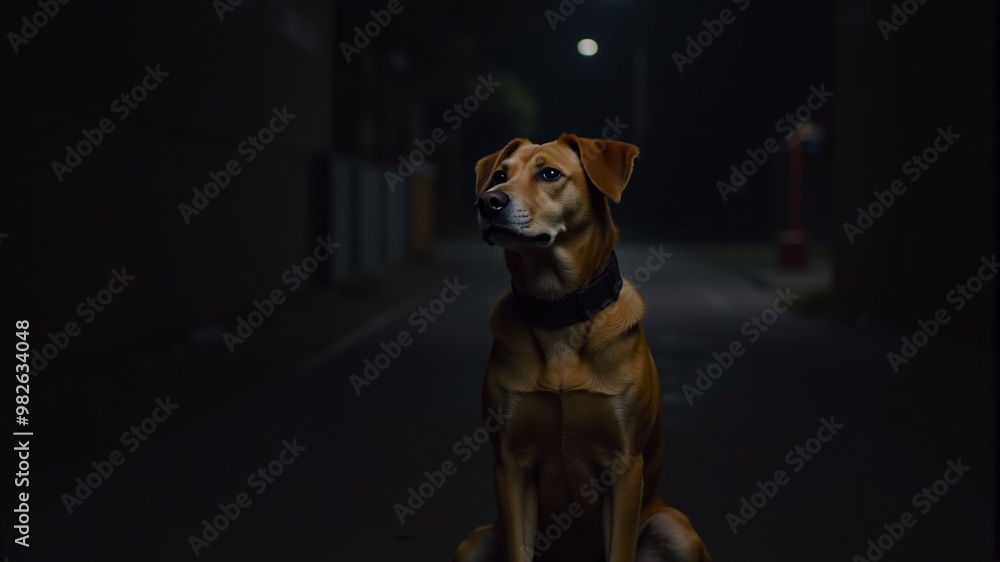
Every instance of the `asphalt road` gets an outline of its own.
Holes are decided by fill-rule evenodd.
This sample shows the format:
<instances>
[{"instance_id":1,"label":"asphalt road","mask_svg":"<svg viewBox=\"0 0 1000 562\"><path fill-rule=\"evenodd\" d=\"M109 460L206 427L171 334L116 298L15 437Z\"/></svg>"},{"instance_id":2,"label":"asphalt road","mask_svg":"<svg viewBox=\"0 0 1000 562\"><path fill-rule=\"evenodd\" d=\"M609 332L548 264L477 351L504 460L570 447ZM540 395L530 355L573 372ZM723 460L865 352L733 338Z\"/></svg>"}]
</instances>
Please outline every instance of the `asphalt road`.
<instances>
[{"instance_id":1,"label":"asphalt road","mask_svg":"<svg viewBox=\"0 0 1000 562\"><path fill-rule=\"evenodd\" d=\"M262 331L231 357L215 339L205 351L152 353L109 364L41 374L39 401L49 400L50 425L33 441L40 478L33 502L32 560L120 560L445 561L471 528L495 519L490 447L476 449L481 379L490 344L485 316L509 282L498 250L456 242L441 247L441 260L412 274L393 293L347 303L336 317L285 322ZM899 333L842 325L797 312L799 286L763 286L692 247L664 245L671 256L640 287L649 308L644 325L661 377L667 457L660 489L667 502L687 513L717 560L851 561L889 528L903 531L884 554L884 560L985 560L993 539L987 500L992 493L987 427L991 391L982 383L992 368L987 351L950 340L946 328L896 374L887 362L886 352L899 350ZM68 515L64 498L116 449L124 461ZM119 436L155 412L155 399L168 397L180 406L132 451ZM646 279L640 268L653 255L645 244L620 247L622 271ZM401 520L396 508L435 471L433 495ZM350 375L363 375L367 359L385 366L358 394ZM958 459L971 468L946 487L932 487ZM698 386L697 374L715 362L721 356L721 375ZM784 291L791 309L772 313L778 290ZM913 515L914 527L893 526L907 510ZM203 521L218 517L223 530L205 532ZM736 342L743 353L730 361L721 354ZM398 356L379 360L383 344ZM933 497L913 498L927 487Z\"/></svg>"}]
</instances>

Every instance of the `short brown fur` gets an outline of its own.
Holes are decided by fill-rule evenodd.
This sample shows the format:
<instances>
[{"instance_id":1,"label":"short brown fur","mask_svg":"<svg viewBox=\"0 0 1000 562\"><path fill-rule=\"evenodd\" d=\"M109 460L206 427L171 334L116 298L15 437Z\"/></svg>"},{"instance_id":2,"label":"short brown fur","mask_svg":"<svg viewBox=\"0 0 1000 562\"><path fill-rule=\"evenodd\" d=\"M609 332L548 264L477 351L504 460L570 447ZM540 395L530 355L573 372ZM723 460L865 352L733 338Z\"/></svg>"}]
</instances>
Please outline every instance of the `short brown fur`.
<instances>
[{"instance_id":1,"label":"short brown fur","mask_svg":"<svg viewBox=\"0 0 1000 562\"><path fill-rule=\"evenodd\" d=\"M542 328L528 324L518 313L512 293L503 294L491 313L489 323L495 338L489 358L483 388L483 410L503 411L512 417L491 437L496 459L494 473L500 520L474 530L455 552L456 562L526 562L535 559L536 530L542 531L576 502L583 510L545 551L548 560L664 561L711 562L707 551L685 515L664 505L656 490L663 459L659 384L656 369L640 323L645 313L644 302L627 279L617 300L587 320L561 328ZM504 257L517 293L551 300L586 286L607 264L618 237L607 200L620 201L639 151L631 144L565 135L542 146L520 138L477 162L476 191L482 202L488 191L501 191L510 199L503 218L479 216L485 240L504 248ZM592 482L602 474L615 476L605 492L598 494ZM545 180L540 173L551 167L561 174L556 181Z\"/></svg>"}]
</instances>

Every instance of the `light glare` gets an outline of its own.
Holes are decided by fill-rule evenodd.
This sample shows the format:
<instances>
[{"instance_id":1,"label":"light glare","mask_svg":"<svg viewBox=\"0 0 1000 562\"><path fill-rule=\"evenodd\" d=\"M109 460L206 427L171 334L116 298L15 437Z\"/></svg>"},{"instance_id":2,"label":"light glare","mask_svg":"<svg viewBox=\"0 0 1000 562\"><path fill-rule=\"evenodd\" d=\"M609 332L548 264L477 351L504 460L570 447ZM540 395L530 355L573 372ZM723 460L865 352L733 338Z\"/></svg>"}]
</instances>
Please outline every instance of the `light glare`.
<instances>
[{"instance_id":1,"label":"light glare","mask_svg":"<svg viewBox=\"0 0 1000 562\"><path fill-rule=\"evenodd\" d=\"M595 55L598 51L598 46L597 42L592 39L586 38L579 41L577 46L578 50L581 55L589 57Z\"/></svg>"}]
</instances>

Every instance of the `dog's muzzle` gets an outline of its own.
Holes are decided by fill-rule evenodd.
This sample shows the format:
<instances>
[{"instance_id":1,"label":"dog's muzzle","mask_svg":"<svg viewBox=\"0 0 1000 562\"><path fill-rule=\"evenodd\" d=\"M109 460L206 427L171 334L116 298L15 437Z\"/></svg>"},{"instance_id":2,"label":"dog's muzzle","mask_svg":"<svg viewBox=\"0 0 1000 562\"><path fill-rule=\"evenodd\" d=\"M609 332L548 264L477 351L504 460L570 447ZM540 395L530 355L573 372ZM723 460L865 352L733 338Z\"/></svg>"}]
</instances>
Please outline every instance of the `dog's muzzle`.
<instances>
[{"instance_id":1,"label":"dog's muzzle","mask_svg":"<svg viewBox=\"0 0 1000 562\"><path fill-rule=\"evenodd\" d=\"M516 243L527 243L545 247L550 245L554 237L548 233L533 234L524 232L510 220L510 213L503 212L510 208L511 198L502 191L485 191L478 199L476 205L480 218L480 223L483 239L491 245L502 244L510 240Z\"/></svg>"}]
</instances>

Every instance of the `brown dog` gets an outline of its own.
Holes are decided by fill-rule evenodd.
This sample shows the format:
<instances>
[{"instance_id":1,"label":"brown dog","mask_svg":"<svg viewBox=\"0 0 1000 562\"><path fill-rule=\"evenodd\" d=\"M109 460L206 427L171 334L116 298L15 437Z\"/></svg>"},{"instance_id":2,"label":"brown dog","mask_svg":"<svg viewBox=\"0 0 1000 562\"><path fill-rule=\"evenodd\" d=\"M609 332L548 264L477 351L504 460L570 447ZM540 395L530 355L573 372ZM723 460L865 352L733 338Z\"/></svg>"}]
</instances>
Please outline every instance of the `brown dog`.
<instances>
[{"instance_id":1,"label":"brown dog","mask_svg":"<svg viewBox=\"0 0 1000 562\"><path fill-rule=\"evenodd\" d=\"M475 529L456 549L456 562L528 562L533 560L634 562L673 561L710 562L707 551L685 515L664 505L656 490L663 457L659 385L656 369L640 323L646 308L632 285L621 279L613 249L618 238L607 199L618 202L630 176L639 149L623 142L594 140L567 135L541 146L519 138L476 164L479 226L486 242L503 247L513 289L502 297L491 312L490 325L495 337L483 385L483 410L504 411L511 418L491 437L495 452L495 483L499 512L499 522Z\"/></svg>"}]
</instances>

